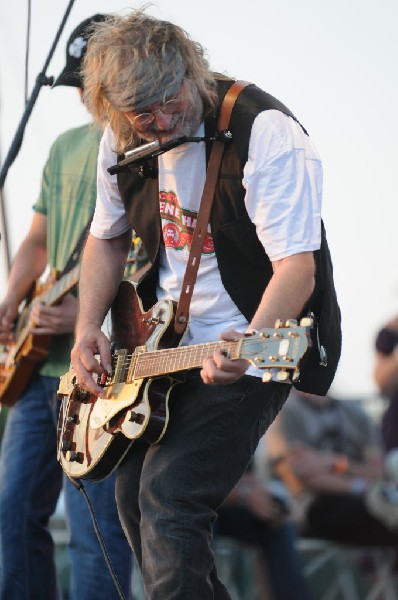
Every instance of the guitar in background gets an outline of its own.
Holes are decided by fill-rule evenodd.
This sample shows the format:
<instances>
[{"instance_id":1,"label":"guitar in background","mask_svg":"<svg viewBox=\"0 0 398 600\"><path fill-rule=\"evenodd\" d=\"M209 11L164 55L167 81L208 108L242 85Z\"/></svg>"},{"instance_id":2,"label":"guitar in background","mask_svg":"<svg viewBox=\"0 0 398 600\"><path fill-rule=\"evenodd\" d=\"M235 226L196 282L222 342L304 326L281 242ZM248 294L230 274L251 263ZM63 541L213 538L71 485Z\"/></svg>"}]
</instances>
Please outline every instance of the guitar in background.
<instances>
[{"instance_id":1,"label":"guitar in background","mask_svg":"<svg viewBox=\"0 0 398 600\"><path fill-rule=\"evenodd\" d=\"M16 322L13 342L6 345L0 345L0 405L12 406L18 399L25 389L36 367L46 359L52 337L48 335L35 335L30 333L29 314L33 302L39 302L50 306L54 305L73 288L78 282L80 270L80 265L78 264L53 284L44 284L44 290L42 285L37 283L33 292L26 302Z\"/></svg>"}]
</instances>

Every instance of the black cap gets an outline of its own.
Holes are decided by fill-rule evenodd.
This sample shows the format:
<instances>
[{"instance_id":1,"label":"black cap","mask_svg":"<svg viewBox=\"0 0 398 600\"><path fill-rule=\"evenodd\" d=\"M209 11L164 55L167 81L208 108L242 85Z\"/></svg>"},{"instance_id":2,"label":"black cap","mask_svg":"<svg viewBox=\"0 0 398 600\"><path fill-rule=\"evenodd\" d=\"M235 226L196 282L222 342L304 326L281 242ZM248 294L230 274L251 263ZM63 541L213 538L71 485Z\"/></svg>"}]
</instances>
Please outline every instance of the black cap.
<instances>
[{"instance_id":1,"label":"black cap","mask_svg":"<svg viewBox=\"0 0 398 600\"><path fill-rule=\"evenodd\" d=\"M82 62L86 49L88 40L90 36L92 28L90 26L94 23L104 21L108 16L100 13L86 19L78 25L69 37L66 48L66 65L56 80L52 87L63 85L77 87L82 87L83 85L80 73Z\"/></svg>"}]
</instances>

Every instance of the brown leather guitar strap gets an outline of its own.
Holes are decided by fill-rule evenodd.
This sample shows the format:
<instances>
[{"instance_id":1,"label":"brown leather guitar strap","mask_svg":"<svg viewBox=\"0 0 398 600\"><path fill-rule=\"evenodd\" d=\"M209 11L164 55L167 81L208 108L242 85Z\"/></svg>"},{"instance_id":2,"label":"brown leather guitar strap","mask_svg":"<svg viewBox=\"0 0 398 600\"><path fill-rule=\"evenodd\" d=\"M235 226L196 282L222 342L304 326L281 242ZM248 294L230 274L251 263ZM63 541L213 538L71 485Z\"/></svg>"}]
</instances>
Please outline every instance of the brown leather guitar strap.
<instances>
[{"instance_id":1,"label":"brown leather guitar strap","mask_svg":"<svg viewBox=\"0 0 398 600\"><path fill-rule=\"evenodd\" d=\"M243 81L236 81L229 89L224 98L220 111L218 122L218 131L221 139L214 140L208 164L206 177L195 229L192 238L191 247L176 313L174 326L176 333L182 334L187 326L189 314L189 308L194 287L196 280L203 247L207 232L214 195L225 144L232 137L228 129L232 110L239 93L251 83Z\"/></svg>"}]
</instances>

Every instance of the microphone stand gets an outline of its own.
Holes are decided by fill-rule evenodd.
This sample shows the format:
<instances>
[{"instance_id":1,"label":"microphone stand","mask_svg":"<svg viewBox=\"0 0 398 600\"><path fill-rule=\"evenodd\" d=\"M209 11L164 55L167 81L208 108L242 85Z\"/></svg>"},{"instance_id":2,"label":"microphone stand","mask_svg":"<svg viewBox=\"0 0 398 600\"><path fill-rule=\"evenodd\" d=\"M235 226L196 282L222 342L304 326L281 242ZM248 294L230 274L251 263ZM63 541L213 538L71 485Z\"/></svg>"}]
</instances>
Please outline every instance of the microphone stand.
<instances>
[{"instance_id":1,"label":"microphone stand","mask_svg":"<svg viewBox=\"0 0 398 600\"><path fill-rule=\"evenodd\" d=\"M12 164L17 156L21 146L26 125L28 121L34 105L39 94L40 90L43 85L52 85L53 81L53 77L46 77L46 71L60 37L69 14L74 3L74 0L70 0L69 4L66 10L46 60L42 71L38 74L34 88L30 97L26 105L24 113L18 127L15 135L0 171L0 189L2 191L9 168Z\"/></svg>"}]
</instances>

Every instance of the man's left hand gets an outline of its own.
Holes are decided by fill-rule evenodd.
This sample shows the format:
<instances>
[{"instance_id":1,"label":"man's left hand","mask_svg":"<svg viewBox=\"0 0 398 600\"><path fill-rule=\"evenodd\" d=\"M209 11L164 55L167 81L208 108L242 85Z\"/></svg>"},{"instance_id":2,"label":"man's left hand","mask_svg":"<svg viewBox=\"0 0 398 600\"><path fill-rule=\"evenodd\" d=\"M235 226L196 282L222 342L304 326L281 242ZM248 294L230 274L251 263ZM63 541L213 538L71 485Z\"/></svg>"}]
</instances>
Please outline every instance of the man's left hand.
<instances>
[{"instance_id":1,"label":"man's left hand","mask_svg":"<svg viewBox=\"0 0 398 600\"><path fill-rule=\"evenodd\" d=\"M33 302L29 318L30 328L29 333L36 335L51 335L69 333L73 332L76 320L78 299L70 293L67 293L58 304L51 306L38 302Z\"/></svg>"},{"instance_id":2,"label":"man's left hand","mask_svg":"<svg viewBox=\"0 0 398 600\"><path fill-rule=\"evenodd\" d=\"M232 360L225 356L222 351L219 349L214 352L213 356L206 358L203 363L203 367L201 371L201 375L202 379L205 384L214 385L218 384L223 385L231 384L237 381L247 370L249 363L246 359L238 359ZM243 334L232 330L225 332L220 336L222 340L229 341L234 341L245 336Z\"/></svg>"}]
</instances>

